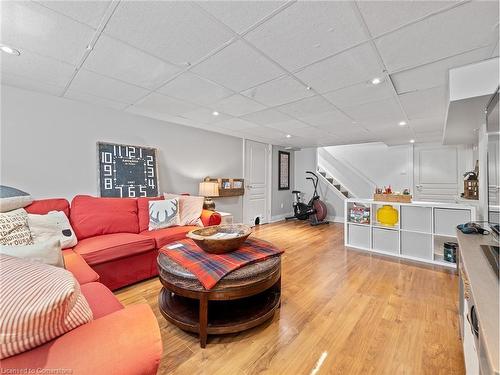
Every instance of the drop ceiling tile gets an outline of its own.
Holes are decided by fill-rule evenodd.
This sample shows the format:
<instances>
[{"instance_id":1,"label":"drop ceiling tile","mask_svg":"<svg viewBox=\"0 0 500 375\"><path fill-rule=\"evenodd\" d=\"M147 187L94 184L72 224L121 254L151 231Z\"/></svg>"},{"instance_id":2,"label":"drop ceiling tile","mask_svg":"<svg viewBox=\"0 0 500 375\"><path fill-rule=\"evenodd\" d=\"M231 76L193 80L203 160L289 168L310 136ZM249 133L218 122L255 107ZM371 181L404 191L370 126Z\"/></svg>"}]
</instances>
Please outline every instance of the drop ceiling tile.
<instances>
[{"instance_id":1,"label":"drop ceiling tile","mask_svg":"<svg viewBox=\"0 0 500 375\"><path fill-rule=\"evenodd\" d=\"M348 115L365 128L369 130L385 126L393 126L396 128L399 121L406 119L398 103L395 98L389 98L378 101L371 102L356 106L343 108L347 115Z\"/></svg>"},{"instance_id":2,"label":"drop ceiling tile","mask_svg":"<svg viewBox=\"0 0 500 375\"><path fill-rule=\"evenodd\" d=\"M136 101L147 94L148 90L132 85L104 76L82 69L77 74L70 87L78 91L96 96L126 103L132 103Z\"/></svg>"},{"instance_id":3,"label":"drop ceiling tile","mask_svg":"<svg viewBox=\"0 0 500 375\"><path fill-rule=\"evenodd\" d=\"M270 14L285 3L284 1L239 1L235 2L229 1L203 1L196 3L239 34Z\"/></svg>"},{"instance_id":4,"label":"drop ceiling tile","mask_svg":"<svg viewBox=\"0 0 500 375\"><path fill-rule=\"evenodd\" d=\"M377 56L371 44L366 43L359 46L309 66L300 71L295 73L295 75L321 93L327 92L361 82L366 82L375 77L383 77L383 69L380 64Z\"/></svg>"},{"instance_id":5,"label":"drop ceiling tile","mask_svg":"<svg viewBox=\"0 0 500 375\"><path fill-rule=\"evenodd\" d=\"M403 107L410 120L432 117L443 117L446 112L447 90L445 86L440 86L434 88L416 91L400 95L399 96Z\"/></svg>"},{"instance_id":6,"label":"drop ceiling tile","mask_svg":"<svg viewBox=\"0 0 500 375\"><path fill-rule=\"evenodd\" d=\"M386 80L376 86L368 82L364 82L350 86L337 90L323 94L323 96L336 106L340 108L348 107L385 99L392 97L394 95L393 90L389 82Z\"/></svg>"},{"instance_id":7,"label":"drop ceiling tile","mask_svg":"<svg viewBox=\"0 0 500 375\"><path fill-rule=\"evenodd\" d=\"M286 133L273 129L262 126L258 126L250 128L244 129L245 133L251 134L257 136L270 139L281 139L285 140L286 139L285 134L286 136Z\"/></svg>"},{"instance_id":8,"label":"drop ceiling tile","mask_svg":"<svg viewBox=\"0 0 500 375\"><path fill-rule=\"evenodd\" d=\"M0 81L2 85L16 87L21 89L33 91L57 96L61 95L64 90L64 86L57 86L52 84L41 82L11 73L7 75L1 74L0 77Z\"/></svg>"},{"instance_id":9,"label":"drop ceiling tile","mask_svg":"<svg viewBox=\"0 0 500 375\"><path fill-rule=\"evenodd\" d=\"M232 117L226 114L219 112L218 116L213 116L213 110L201 107L196 110L184 113L182 116L188 119L203 123L204 124L211 124L220 122L231 119Z\"/></svg>"},{"instance_id":10,"label":"drop ceiling tile","mask_svg":"<svg viewBox=\"0 0 500 375\"><path fill-rule=\"evenodd\" d=\"M139 86L150 89L158 88L157 87L180 71L179 67L167 63L157 58L143 52L129 45L102 34L93 50L84 63L84 67L89 70Z\"/></svg>"},{"instance_id":11,"label":"drop ceiling tile","mask_svg":"<svg viewBox=\"0 0 500 375\"><path fill-rule=\"evenodd\" d=\"M416 20L429 14L454 5L457 1L359 1L357 4L369 29L372 36L376 36L402 26L408 23Z\"/></svg>"},{"instance_id":12,"label":"drop ceiling tile","mask_svg":"<svg viewBox=\"0 0 500 375\"><path fill-rule=\"evenodd\" d=\"M401 72L392 74L391 77L398 93L403 93L411 91L420 90L448 84L448 70L452 68L458 67L489 58L489 52L492 48L485 47L451 57Z\"/></svg>"},{"instance_id":13,"label":"drop ceiling tile","mask_svg":"<svg viewBox=\"0 0 500 375\"><path fill-rule=\"evenodd\" d=\"M22 54L24 49L52 58L76 65L84 53L87 45L93 36L94 30L90 27L70 19L37 3L24 1L2 1L1 6L1 27L2 43L20 49Z\"/></svg>"},{"instance_id":14,"label":"drop ceiling tile","mask_svg":"<svg viewBox=\"0 0 500 375\"><path fill-rule=\"evenodd\" d=\"M183 114L197 110L199 106L189 103L173 98L153 92L133 105L132 108L142 111L144 113L150 113L163 115L176 116L182 116Z\"/></svg>"},{"instance_id":15,"label":"drop ceiling tile","mask_svg":"<svg viewBox=\"0 0 500 375\"><path fill-rule=\"evenodd\" d=\"M317 1L319 2L297 2L276 15L243 37L249 41L286 68L292 70L305 66L363 41L367 39L364 31L355 12L353 3L349 2Z\"/></svg>"},{"instance_id":16,"label":"drop ceiling tile","mask_svg":"<svg viewBox=\"0 0 500 375\"><path fill-rule=\"evenodd\" d=\"M252 113L242 116L243 119L253 122L260 125L268 126L271 124L280 123L290 121L293 119L291 117L273 109L266 109L264 110Z\"/></svg>"},{"instance_id":17,"label":"drop ceiling tile","mask_svg":"<svg viewBox=\"0 0 500 375\"><path fill-rule=\"evenodd\" d=\"M65 94L64 97L70 99L97 105L102 106L108 107L119 110L125 109L129 104L119 102L105 98L93 96L86 93L80 92L70 88Z\"/></svg>"},{"instance_id":18,"label":"drop ceiling tile","mask_svg":"<svg viewBox=\"0 0 500 375\"><path fill-rule=\"evenodd\" d=\"M329 131L325 129L320 129L313 127L309 127L305 128L301 128L293 129L288 132L294 136L299 136L305 138L313 138L319 142L321 138L326 136L327 134L328 136Z\"/></svg>"},{"instance_id":19,"label":"drop ceiling tile","mask_svg":"<svg viewBox=\"0 0 500 375\"><path fill-rule=\"evenodd\" d=\"M306 97L314 95L312 91L307 89L293 77L289 76L284 76L260 85L251 89L249 89L241 93L261 103L271 106L275 106L297 100Z\"/></svg>"},{"instance_id":20,"label":"drop ceiling tile","mask_svg":"<svg viewBox=\"0 0 500 375\"><path fill-rule=\"evenodd\" d=\"M176 64L188 62L194 63L211 51L222 45L233 37L232 33L207 15L200 9L189 2L173 1L123 1L118 6L113 16L106 27L104 32L154 55Z\"/></svg>"},{"instance_id":21,"label":"drop ceiling tile","mask_svg":"<svg viewBox=\"0 0 500 375\"><path fill-rule=\"evenodd\" d=\"M256 128L260 126L253 123L237 118L233 118L228 120L227 120L217 123L217 127L225 128L233 130L244 130L246 131L252 128Z\"/></svg>"},{"instance_id":22,"label":"drop ceiling tile","mask_svg":"<svg viewBox=\"0 0 500 375\"><path fill-rule=\"evenodd\" d=\"M292 119L291 120L280 122L276 122L267 124L268 127L288 133L289 133L296 129L310 128L311 127L307 124L298 120Z\"/></svg>"},{"instance_id":23,"label":"drop ceiling tile","mask_svg":"<svg viewBox=\"0 0 500 375\"><path fill-rule=\"evenodd\" d=\"M2 54L1 59L1 76L8 76L12 74L36 81L42 82L63 88L70 80L75 70L73 65L49 58L24 50L20 56Z\"/></svg>"},{"instance_id":24,"label":"drop ceiling tile","mask_svg":"<svg viewBox=\"0 0 500 375\"><path fill-rule=\"evenodd\" d=\"M439 116L437 117L431 117L412 120L409 124L413 130L417 133L436 132L440 132L442 135L443 129L444 131L445 117L443 116Z\"/></svg>"},{"instance_id":25,"label":"drop ceiling tile","mask_svg":"<svg viewBox=\"0 0 500 375\"><path fill-rule=\"evenodd\" d=\"M94 28L98 27L105 13L111 2L112 1L88 1L90 0L82 1L62 1L36 1L44 6L63 14L78 21L86 24Z\"/></svg>"},{"instance_id":26,"label":"drop ceiling tile","mask_svg":"<svg viewBox=\"0 0 500 375\"><path fill-rule=\"evenodd\" d=\"M158 91L172 97L184 100L201 105L207 105L215 102L232 94L233 92L215 83L188 72L186 72L177 77L160 88Z\"/></svg>"},{"instance_id":27,"label":"drop ceiling tile","mask_svg":"<svg viewBox=\"0 0 500 375\"><path fill-rule=\"evenodd\" d=\"M323 128L332 129L342 129L352 126L353 121L341 112L334 109L333 111L309 115L303 118L303 121L311 125Z\"/></svg>"},{"instance_id":28,"label":"drop ceiling tile","mask_svg":"<svg viewBox=\"0 0 500 375\"><path fill-rule=\"evenodd\" d=\"M257 85L263 82L268 81L285 73L276 66L243 42L238 41L228 46L219 52L193 68L192 71L198 74L221 84L226 87L238 92Z\"/></svg>"},{"instance_id":29,"label":"drop ceiling tile","mask_svg":"<svg viewBox=\"0 0 500 375\"><path fill-rule=\"evenodd\" d=\"M376 40L375 42L387 67L390 72L419 65L464 52L476 48L492 44L498 36L498 30L494 27L498 22L498 14L499 10L497 1L475 1L466 3L440 14L433 16L384 36Z\"/></svg>"},{"instance_id":30,"label":"drop ceiling tile","mask_svg":"<svg viewBox=\"0 0 500 375\"><path fill-rule=\"evenodd\" d=\"M234 116L241 116L250 113L262 110L262 109L266 108L265 106L239 94L235 94L219 101L213 105L216 109Z\"/></svg>"},{"instance_id":31,"label":"drop ceiling tile","mask_svg":"<svg viewBox=\"0 0 500 375\"><path fill-rule=\"evenodd\" d=\"M311 115L334 111L335 107L321 96L314 96L310 97L276 107L276 109L298 119L302 119Z\"/></svg>"},{"instance_id":32,"label":"drop ceiling tile","mask_svg":"<svg viewBox=\"0 0 500 375\"><path fill-rule=\"evenodd\" d=\"M423 133L417 133L415 137L416 142L423 143L438 142L442 142L443 140L443 132L425 132Z\"/></svg>"}]
</instances>

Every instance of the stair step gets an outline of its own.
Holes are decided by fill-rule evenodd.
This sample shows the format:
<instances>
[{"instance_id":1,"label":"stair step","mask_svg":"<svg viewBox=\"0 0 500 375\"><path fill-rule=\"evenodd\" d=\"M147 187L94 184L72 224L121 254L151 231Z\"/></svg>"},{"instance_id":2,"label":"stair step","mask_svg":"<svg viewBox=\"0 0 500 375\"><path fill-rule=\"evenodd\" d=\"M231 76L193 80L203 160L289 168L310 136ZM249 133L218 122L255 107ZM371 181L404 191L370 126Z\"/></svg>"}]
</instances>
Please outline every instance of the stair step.
<instances>
[{"instance_id":1,"label":"stair step","mask_svg":"<svg viewBox=\"0 0 500 375\"><path fill-rule=\"evenodd\" d=\"M341 191L341 192L345 197L349 197L349 195L348 191Z\"/></svg>"},{"instance_id":2,"label":"stair step","mask_svg":"<svg viewBox=\"0 0 500 375\"><path fill-rule=\"evenodd\" d=\"M330 177L331 178L326 178L329 183L332 184L333 184L334 180L334 179Z\"/></svg>"},{"instance_id":3,"label":"stair step","mask_svg":"<svg viewBox=\"0 0 500 375\"><path fill-rule=\"evenodd\" d=\"M320 171L318 172L324 177L326 177L326 172Z\"/></svg>"},{"instance_id":4,"label":"stair step","mask_svg":"<svg viewBox=\"0 0 500 375\"><path fill-rule=\"evenodd\" d=\"M338 189L340 192L341 188L341 185L339 184L334 184L334 187Z\"/></svg>"}]
</instances>

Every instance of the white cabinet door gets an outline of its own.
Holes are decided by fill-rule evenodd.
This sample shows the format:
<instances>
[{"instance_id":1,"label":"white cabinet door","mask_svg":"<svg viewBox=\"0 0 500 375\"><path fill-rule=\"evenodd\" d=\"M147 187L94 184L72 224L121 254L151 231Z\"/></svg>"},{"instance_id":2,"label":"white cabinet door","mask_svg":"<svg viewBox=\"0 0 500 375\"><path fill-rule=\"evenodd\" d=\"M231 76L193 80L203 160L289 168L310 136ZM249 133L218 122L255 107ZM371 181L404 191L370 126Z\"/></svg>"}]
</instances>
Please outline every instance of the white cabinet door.
<instances>
[{"instance_id":1,"label":"white cabinet door","mask_svg":"<svg viewBox=\"0 0 500 375\"><path fill-rule=\"evenodd\" d=\"M461 155L457 146L416 146L414 150L414 181L415 185L414 190L414 200L423 201L454 202L454 199L459 195L458 184L462 179L461 173L462 165Z\"/></svg>"},{"instance_id":2,"label":"white cabinet door","mask_svg":"<svg viewBox=\"0 0 500 375\"><path fill-rule=\"evenodd\" d=\"M245 143L245 180L244 211L244 223L250 225L255 225L256 219L261 223L265 223L269 222L269 217L268 212L269 206L268 202L269 194L269 158L270 150L269 145L262 143L246 140Z\"/></svg>"}]
</instances>

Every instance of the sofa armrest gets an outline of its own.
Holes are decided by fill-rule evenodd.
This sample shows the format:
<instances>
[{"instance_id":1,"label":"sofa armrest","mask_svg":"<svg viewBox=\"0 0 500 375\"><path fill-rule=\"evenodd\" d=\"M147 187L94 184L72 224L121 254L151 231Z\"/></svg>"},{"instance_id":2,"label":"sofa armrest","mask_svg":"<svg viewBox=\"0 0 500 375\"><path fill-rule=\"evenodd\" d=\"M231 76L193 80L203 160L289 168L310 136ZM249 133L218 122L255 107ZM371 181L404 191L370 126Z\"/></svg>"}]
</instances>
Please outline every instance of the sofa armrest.
<instances>
[{"instance_id":1,"label":"sofa armrest","mask_svg":"<svg viewBox=\"0 0 500 375\"><path fill-rule=\"evenodd\" d=\"M86 262L81 255L70 249L63 250L63 255L65 266L65 268L73 274L81 286L82 285L87 283L99 281L99 276Z\"/></svg>"},{"instance_id":2,"label":"sofa armrest","mask_svg":"<svg viewBox=\"0 0 500 375\"><path fill-rule=\"evenodd\" d=\"M151 375L156 374L162 354L162 345L159 327L156 318L148 305L142 304L128 307L81 326L39 347L1 361L0 367L6 374L7 369L53 369L66 369L73 375L114 375Z\"/></svg>"},{"instance_id":3,"label":"sofa armrest","mask_svg":"<svg viewBox=\"0 0 500 375\"><path fill-rule=\"evenodd\" d=\"M218 225L221 223L221 215L215 211L205 210L205 208L202 212L201 217L200 217L202 222L205 227L207 226Z\"/></svg>"}]
</instances>

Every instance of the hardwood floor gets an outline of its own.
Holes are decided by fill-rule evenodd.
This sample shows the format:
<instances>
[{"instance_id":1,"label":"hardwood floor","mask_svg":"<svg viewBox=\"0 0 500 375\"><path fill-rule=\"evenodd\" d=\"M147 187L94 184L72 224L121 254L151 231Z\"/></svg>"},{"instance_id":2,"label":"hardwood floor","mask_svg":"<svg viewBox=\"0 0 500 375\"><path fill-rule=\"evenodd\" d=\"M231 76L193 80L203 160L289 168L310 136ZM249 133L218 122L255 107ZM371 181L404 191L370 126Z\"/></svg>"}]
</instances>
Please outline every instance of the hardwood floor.
<instances>
[{"instance_id":1,"label":"hardwood floor","mask_svg":"<svg viewBox=\"0 0 500 375\"><path fill-rule=\"evenodd\" d=\"M198 337L184 332L165 321L158 310L157 298L161 285L156 278L120 290L116 294L123 304L148 303L156 314L162 333L164 352L159 374L349 374L464 374L463 355L458 335L457 302L457 275L441 268L396 260L346 248L343 244L343 225L337 224L313 227L301 222L282 222L258 227L253 235L272 242L284 249L282 276L282 304L272 321L254 329L234 335L208 337L207 349L200 349Z\"/></svg>"}]
</instances>

